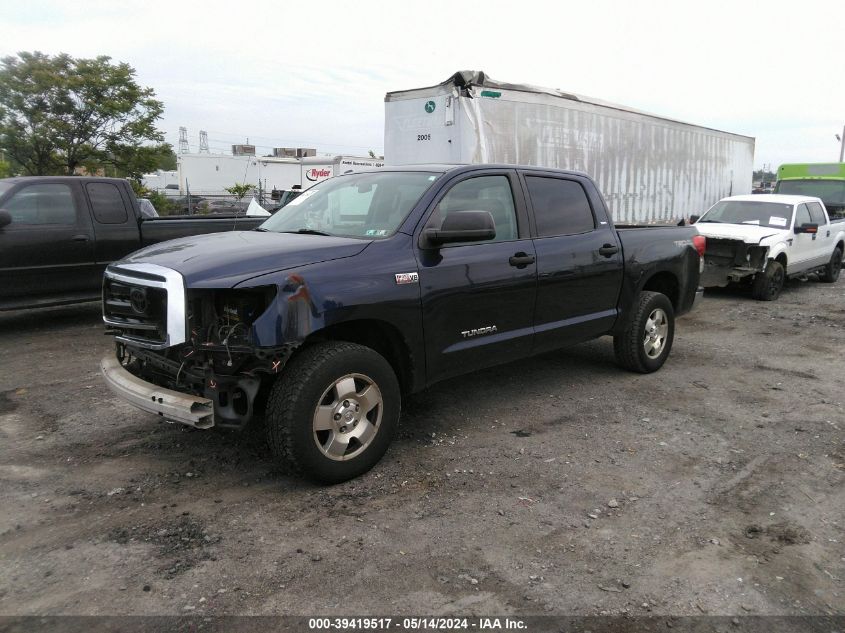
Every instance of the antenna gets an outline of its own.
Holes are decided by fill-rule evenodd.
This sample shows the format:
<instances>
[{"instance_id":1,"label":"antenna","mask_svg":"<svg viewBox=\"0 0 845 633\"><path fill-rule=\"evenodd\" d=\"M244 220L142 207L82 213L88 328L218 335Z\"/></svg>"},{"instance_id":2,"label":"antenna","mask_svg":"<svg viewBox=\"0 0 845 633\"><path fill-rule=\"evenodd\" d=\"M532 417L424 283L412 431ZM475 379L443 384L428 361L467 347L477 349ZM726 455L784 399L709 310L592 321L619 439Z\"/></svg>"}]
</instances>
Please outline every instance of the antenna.
<instances>
[{"instance_id":1,"label":"antenna","mask_svg":"<svg viewBox=\"0 0 845 633\"><path fill-rule=\"evenodd\" d=\"M189 153L189 148L187 136L187 127L179 127L179 154L185 154Z\"/></svg>"},{"instance_id":2,"label":"antenna","mask_svg":"<svg viewBox=\"0 0 845 633\"><path fill-rule=\"evenodd\" d=\"M201 130L199 133L199 153L203 153L207 154L211 152L209 152L208 140L207 131Z\"/></svg>"}]
</instances>

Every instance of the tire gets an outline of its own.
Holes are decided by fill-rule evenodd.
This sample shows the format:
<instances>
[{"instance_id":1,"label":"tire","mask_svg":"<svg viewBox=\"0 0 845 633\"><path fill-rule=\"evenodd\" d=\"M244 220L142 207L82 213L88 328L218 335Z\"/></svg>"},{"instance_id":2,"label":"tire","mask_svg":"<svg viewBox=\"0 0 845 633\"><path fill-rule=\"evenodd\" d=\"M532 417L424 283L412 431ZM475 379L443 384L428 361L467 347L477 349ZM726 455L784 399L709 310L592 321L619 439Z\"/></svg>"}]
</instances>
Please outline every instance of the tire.
<instances>
[{"instance_id":1,"label":"tire","mask_svg":"<svg viewBox=\"0 0 845 633\"><path fill-rule=\"evenodd\" d=\"M661 368L670 353L674 336L674 310L669 298L659 292L643 291L638 298L631 320L624 331L614 337L614 350L617 363L624 368L639 373L651 373Z\"/></svg>"},{"instance_id":2,"label":"tire","mask_svg":"<svg viewBox=\"0 0 845 633\"><path fill-rule=\"evenodd\" d=\"M388 362L380 355L368 347L348 342L322 342L305 349L288 363L272 388L267 403L265 420L268 443L274 456L284 460L291 471L321 483L332 484L349 480L370 470L384 455L397 430L401 406L401 396L397 377Z\"/></svg>"},{"instance_id":3,"label":"tire","mask_svg":"<svg viewBox=\"0 0 845 633\"><path fill-rule=\"evenodd\" d=\"M767 265L764 271L755 275L754 281L752 287L752 295L755 299L763 301L772 301L778 298L783 288L785 280L785 271L780 262L770 260Z\"/></svg>"},{"instance_id":4,"label":"tire","mask_svg":"<svg viewBox=\"0 0 845 633\"><path fill-rule=\"evenodd\" d=\"M842 266L843 253L839 247L835 248L830 260L823 270L819 277L822 282L833 283L838 280Z\"/></svg>"}]
</instances>

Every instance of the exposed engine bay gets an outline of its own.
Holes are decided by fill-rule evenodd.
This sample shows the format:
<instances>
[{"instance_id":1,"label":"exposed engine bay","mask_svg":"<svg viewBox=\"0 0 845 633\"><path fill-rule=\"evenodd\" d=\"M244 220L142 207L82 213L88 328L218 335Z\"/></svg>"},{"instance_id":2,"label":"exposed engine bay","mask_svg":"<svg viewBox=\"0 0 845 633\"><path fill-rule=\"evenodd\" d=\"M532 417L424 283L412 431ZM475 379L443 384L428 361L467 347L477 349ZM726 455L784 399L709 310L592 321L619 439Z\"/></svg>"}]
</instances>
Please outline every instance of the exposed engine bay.
<instances>
[{"instance_id":1,"label":"exposed engine bay","mask_svg":"<svg viewBox=\"0 0 845 633\"><path fill-rule=\"evenodd\" d=\"M768 247L747 243L741 240L707 237L706 250L704 258L704 270L702 274L700 283L704 287L725 286L732 282L736 282L765 270L768 258Z\"/></svg>"},{"instance_id":2,"label":"exposed engine bay","mask_svg":"<svg viewBox=\"0 0 845 633\"><path fill-rule=\"evenodd\" d=\"M118 340L116 353L121 364L134 375L161 387L209 398L214 402L215 424L224 427L241 428L251 420L254 414L257 396L263 381L269 380L279 372L298 344L292 343L272 348L255 346L252 334L253 323L273 303L276 287L239 290L188 290L186 300L187 343L161 349L151 349L146 346Z\"/></svg>"}]
</instances>

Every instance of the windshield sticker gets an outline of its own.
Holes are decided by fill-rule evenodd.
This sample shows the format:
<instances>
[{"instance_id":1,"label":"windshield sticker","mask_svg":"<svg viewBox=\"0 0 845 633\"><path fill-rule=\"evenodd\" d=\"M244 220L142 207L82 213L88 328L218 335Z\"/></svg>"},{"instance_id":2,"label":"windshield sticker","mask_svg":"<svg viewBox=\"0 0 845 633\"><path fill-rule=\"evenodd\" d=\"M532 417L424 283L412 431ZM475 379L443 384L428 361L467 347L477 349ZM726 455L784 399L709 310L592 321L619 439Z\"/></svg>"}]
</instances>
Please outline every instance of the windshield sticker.
<instances>
[{"instance_id":1,"label":"windshield sticker","mask_svg":"<svg viewBox=\"0 0 845 633\"><path fill-rule=\"evenodd\" d=\"M295 206L300 204L317 192L316 188L311 188L301 194L293 200L284 206Z\"/></svg>"},{"instance_id":2,"label":"windshield sticker","mask_svg":"<svg viewBox=\"0 0 845 633\"><path fill-rule=\"evenodd\" d=\"M774 216L769 217L769 224L773 226L777 226L784 227L787 225L787 219L785 218Z\"/></svg>"},{"instance_id":3,"label":"windshield sticker","mask_svg":"<svg viewBox=\"0 0 845 633\"><path fill-rule=\"evenodd\" d=\"M389 232L385 229L378 230L374 229L370 229L366 231L366 236L386 236Z\"/></svg>"}]
</instances>

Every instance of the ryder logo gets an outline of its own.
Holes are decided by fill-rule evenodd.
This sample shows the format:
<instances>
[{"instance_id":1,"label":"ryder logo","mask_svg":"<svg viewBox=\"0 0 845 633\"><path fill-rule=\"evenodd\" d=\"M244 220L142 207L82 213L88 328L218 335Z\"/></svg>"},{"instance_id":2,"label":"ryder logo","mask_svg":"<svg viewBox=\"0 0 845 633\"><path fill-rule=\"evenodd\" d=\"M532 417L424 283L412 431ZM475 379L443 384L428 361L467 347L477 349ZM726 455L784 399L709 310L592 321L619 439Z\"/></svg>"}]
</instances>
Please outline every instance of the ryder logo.
<instances>
[{"instance_id":1,"label":"ryder logo","mask_svg":"<svg viewBox=\"0 0 845 633\"><path fill-rule=\"evenodd\" d=\"M310 181L316 181L321 178L327 178L331 176L331 169L321 169L313 168L308 170L307 170L305 174L307 179Z\"/></svg>"}]
</instances>

